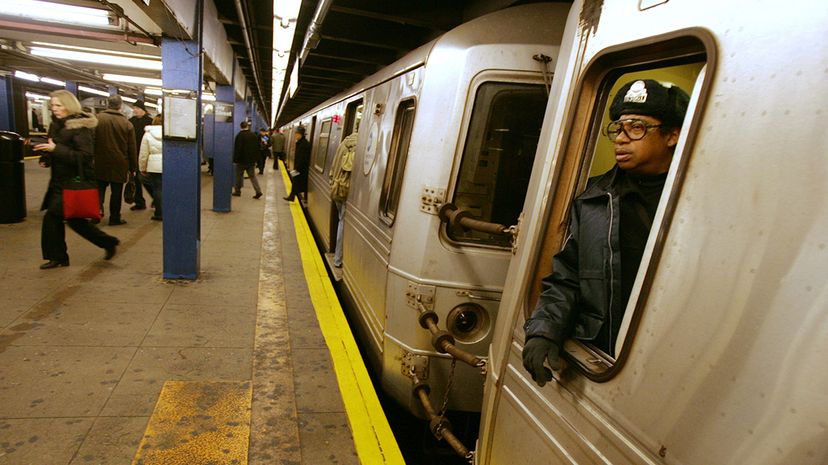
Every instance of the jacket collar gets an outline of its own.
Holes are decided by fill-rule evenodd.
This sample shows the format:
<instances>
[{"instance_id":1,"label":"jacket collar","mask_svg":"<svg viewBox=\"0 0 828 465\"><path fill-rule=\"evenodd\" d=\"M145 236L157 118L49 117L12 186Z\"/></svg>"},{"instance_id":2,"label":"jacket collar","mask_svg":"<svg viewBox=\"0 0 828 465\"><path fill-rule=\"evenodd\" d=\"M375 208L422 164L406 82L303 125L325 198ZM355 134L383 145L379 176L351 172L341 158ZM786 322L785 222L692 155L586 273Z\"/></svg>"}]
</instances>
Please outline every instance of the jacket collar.
<instances>
[{"instance_id":1,"label":"jacket collar","mask_svg":"<svg viewBox=\"0 0 828 465\"><path fill-rule=\"evenodd\" d=\"M71 115L65 119L64 127L68 129L72 129L89 128L91 129L96 127L99 121L92 115L85 113L81 113L79 114Z\"/></svg>"},{"instance_id":2,"label":"jacket collar","mask_svg":"<svg viewBox=\"0 0 828 465\"><path fill-rule=\"evenodd\" d=\"M582 194L577 197L580 199L590 199L599 197L603 197L613 190L612 187L615 183L621 171L616 164L611 170L597 177L590 181L587 188Z\"/></svg>"}]
</instances>

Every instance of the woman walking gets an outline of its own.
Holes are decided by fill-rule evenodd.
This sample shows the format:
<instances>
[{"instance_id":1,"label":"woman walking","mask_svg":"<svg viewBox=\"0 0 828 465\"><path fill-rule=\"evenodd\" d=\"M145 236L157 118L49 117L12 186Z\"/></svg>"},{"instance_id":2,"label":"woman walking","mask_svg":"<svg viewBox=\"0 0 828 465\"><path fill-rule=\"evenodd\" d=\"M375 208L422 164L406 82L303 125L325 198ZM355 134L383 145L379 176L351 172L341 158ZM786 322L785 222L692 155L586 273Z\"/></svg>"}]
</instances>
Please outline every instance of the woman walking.
<instances>
[{"instance_id":1,"label":"woman walking","mask_svg":"<svg viewBox=\"0 0 828 465\"><path fill-rule=\"evenodd\" d=\"M162 178L163 158L162 145L163 147L162 133L163 117L160 113L153 120L151 125L146 126L144 134L139 151L139 167L142 177L142 181L151 186L147 190L151 193L155 210L151 220L162 221Z\"/></svg>"},{"instance_id":2,"label":"woman walking","mask_svg":"<svg viewBox=\"0 0 828 465\"><path fill-rule=\"evenodd\" d=\"M80 165L86 179L94 179L94 130L98 120L93 116L82 112L81 104L73 94L65 90L57 90L50 94L53 119L48 131L49 137L48 142L36 145L33 150L43 153L39 162L42 167L51 167L51 177L41 210L46 210L42 227L41 243L43 258L48 261L40 266L41 270L69 266L69 258L66 247L62 197L64 185L78 175ZM85 219L66 219L66 223L77 233L100 248L106 249L104 259L109 260L115 255L119 240L105 233Z\"/></svg>"}]
</instances>

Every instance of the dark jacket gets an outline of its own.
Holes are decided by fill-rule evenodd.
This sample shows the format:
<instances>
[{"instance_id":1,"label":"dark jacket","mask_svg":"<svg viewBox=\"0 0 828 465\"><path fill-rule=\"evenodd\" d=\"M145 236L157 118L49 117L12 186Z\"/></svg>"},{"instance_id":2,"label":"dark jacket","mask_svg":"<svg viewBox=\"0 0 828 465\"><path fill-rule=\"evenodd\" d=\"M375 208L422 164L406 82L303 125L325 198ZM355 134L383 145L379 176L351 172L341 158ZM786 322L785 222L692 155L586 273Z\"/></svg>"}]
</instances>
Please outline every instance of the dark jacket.
<instances>
[{"instance_id":1,"label":"dark jacket","mask_svg":"<svg viewBox=\"0 0 828 465\"><path fill-rule=\"evenodd\" d=\"M46 194L41 206L41 210L48 210L54 214L62 216L62 192L64 184L79 175L78 163L80 159L84 177L91 180L95 179L94 174L94 152L95 130L98 123L97 119L91 115L83 113L71 115L64 119L53 119L49 129L49 136L55 144L54 151L44 154L41 158L41 162L47 163L51 169L51 176Z\"/></svg>"},{"instance_id":2,"label":"dark jacket","mask_svg":"<svg viewBox=\"0 0 828 465\"><path fill-rule=\"evenodd\" d=\"M570 231L563 248L553 259L553 273L542 280L543 291L532 315L525 323L524 328L526 337L543 336L555 342L561 348L565 339L570 336L592 342L600 333L608 334L607 330L601 331L605 323L610 327L618 327L620 323L611 321L623 316L624 305L621 288L621 261L619 240L620 204L615 184L619 171L617 167L603 175L591 179L586 190L576 198L571 209ZM611 341L595 341L600 347L611 348Z\"/></svg>"},{"instance_id":3,"label":"dark jacket","mask_svg":"<svg viewBox=\"0 0 828 465\"><path fill-rule=\"evenodd\" d=\"M258 163L260 146L259 136L248 129L240 131L235 137L233 162L238 164L247 165Z\"/></svg>"},{"instance_id":4,"label":"dark jacket","mask_svg":"<svg viewBox=\"0 0 828 465\"><path fill-rule=\"evenodd\" d=\"M136 147L140 148L141 144L145 131L145 127L152 124L152 119L149 115L145 114L141 117L134 116L129 119L129 122L133 125L135 136L136 143Z\"/></svg>"},{"instance_id":5,"label":"dark jacket","mask_svg":"<svg viewBox=\"0 0 828 465\"><path fill-rule=\"evenodd\" d=\"M307 192L308 176L311 152L311 145L305 137L303 137L296 142L295 149L294 169L300 173L297 176L293 177L292 182L296 184L296 192Z\"/></svg>"},{"instance_id":6,"label":"dark jacket","mask_svg":"<svg viewBox=\"0 0 828 465\"><path fill-rule=\"evenodd\" d=\"M108 109L98 114L98 124L95 134L95 175L98 180L116 183L123 183L127 181L128 172L137 170L137 149L133 127L126 117L117 110Z\"/></svg>"},{"instance_id":7,"label":"dark jacket","mask_svg":"<svg viewBox=\"0 0 828 465\"><path fill-rule=\"evenodd\" d=\"M285 135L277 132L271 135L272 149L273 153L283 153L285 149Z\"/></svg>"}]
</instances>

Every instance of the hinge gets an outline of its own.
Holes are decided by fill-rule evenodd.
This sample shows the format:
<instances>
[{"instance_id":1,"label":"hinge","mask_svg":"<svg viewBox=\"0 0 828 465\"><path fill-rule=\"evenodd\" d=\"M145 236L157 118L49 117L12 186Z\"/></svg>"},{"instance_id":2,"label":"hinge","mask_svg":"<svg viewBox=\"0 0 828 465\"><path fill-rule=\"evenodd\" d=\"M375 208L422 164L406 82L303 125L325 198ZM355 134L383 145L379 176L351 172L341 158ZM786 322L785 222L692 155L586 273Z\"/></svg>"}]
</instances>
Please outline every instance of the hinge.
<instances>
[{"instance_id":1,"label":"hinge","mask_svg":"<svg viewBox=\"0 0 828 465\"><path fill-rule=\"evenodd\" d=\"M429 186L423 186L421 197L421 201L420 210L430 214L437 215L440 207L445 201L445 189Z\"/></svg>"},{"instance_id":2,"label":"hinge","mask_svg":"<svg viewBox=\"0 0 828 465\"><path fill-rule=\"evenodd\" d=\"M418 310L417 301L420 301L427 310L433 310L434 306L434 299L436 292L436 286L424 285L409 281L407 287L405 295L406 295L406 304L410 307Z\"/></svg>"}]
</instances>

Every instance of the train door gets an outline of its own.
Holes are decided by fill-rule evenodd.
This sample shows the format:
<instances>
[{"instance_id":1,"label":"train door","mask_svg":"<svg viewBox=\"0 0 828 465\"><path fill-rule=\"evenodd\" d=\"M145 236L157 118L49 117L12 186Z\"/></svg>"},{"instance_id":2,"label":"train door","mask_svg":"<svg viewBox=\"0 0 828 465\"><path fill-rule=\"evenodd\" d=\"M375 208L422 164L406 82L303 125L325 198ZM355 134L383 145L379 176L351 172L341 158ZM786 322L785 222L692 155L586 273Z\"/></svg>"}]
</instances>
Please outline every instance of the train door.
<instances>
[{"instance_id":1,"label":"train door","mask_svg":"<svg viewBox=\"0 0 828 465\"><path fill-rule=\"evenodd\" d=\"M711 86L712 67L715 63L713 42L707 35L692 32L685 35L649 39L620 50L616 49L594 58L575 91L565 128L562 148L556 156L552 185L544 198L546 213L540 221L542 234L532 256L522 257L521 262L529 268L522 295L513 298L519 311L512 331L513 343L500 348L507 354L499 400L487 437L491 438L486 463L536 464L538 453L549 455L550 462L607 463L641 463L646 452L621 432L616 421L624 421L610 393L607 398L598 393L600 384L617 377L629 358L643 355L631 351L676 204L691 150L700 126L701 110ZM691 95L689 104L646 242L627 302L621 306L621 318L616 338L587 340L567 339L561 352L569 367L551 387L538 388L522 365L523 326L538 300L542 279L553 271L553 257L564 245L569 229L574 199L606 172L614 173L617 158L611 140L619 124L610 124L609 106L622 85L644 79L654 79L668 86L676 85ZM600 275L615 285L608 266L601 270L588 270L597 280ZM594 277L583 270L579 270L578 282ZM604 255L616 249L611 234ZM517 439L513 432L519 430L534 431L530 434ZM644 134L661 128L653 126L644 130Z\"/></svg>"},{"instance_id":2,"label":"train door","mask_svg":"<svg viewBox=\"0 0 828 465\"><path fill-rule=\"evenodd\" d=\"M362 98L349 103L346 107L344 122L341 132L340 142L354 132L358 132L363 116L364 104ZM332 200L330 212L331 210L329 237L331 237L330 246L331 251L334 250L337 239L339 227L339 217L338 210Z\"/></svg>"}]
</instances>

